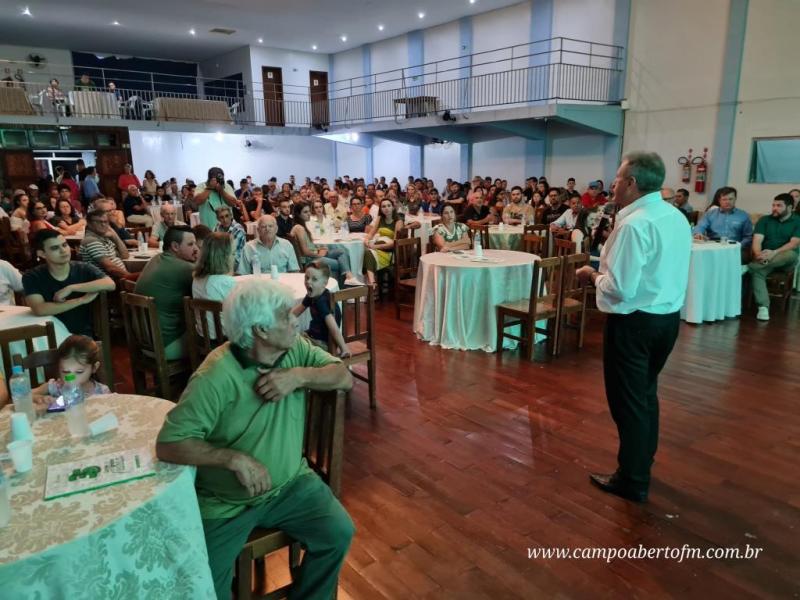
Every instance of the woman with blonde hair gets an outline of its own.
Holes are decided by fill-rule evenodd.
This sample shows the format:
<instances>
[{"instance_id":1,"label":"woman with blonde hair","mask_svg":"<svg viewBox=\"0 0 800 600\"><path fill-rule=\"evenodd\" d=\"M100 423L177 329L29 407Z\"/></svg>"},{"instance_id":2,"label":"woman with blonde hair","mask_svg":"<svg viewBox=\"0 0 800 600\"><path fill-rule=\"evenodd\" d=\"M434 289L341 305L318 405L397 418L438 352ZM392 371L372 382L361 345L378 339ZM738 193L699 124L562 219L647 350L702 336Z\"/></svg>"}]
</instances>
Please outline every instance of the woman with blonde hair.
<instances>
[{"instance_id":1,"label":"woman with blonde hair","mask_svg":"<svg viewBox=\"0 0 800 600\"><path fill-rule=\"evenodd\" d=\"M212 232L203 242L201 252L195 268L192 289L192 298L222 302L229 294L237 282L233 275L234 271L234 257L232 239L228 233L218 232ZM216 334L212 316L207 314L209 335L212 339L216 338ZM202 335L202 327L198 322L197 327L198 333Z\"/></svg>"}]
</instances>

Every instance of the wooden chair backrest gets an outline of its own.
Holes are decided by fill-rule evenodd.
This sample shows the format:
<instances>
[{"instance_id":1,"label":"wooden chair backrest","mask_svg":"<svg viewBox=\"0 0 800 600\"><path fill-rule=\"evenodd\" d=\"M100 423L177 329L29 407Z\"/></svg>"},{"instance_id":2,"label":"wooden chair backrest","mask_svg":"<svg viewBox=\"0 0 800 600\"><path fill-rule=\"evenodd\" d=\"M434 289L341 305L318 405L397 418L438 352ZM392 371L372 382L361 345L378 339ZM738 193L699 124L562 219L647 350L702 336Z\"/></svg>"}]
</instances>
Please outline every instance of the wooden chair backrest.
<instances>
[{"instance_id":1,"label":"wooden chair backrest","mask_svg":"<svg viewBox=\"0 0 800 600\"><path fill-rule=\"evenodd\" d=\"M544 206L540 206L535 209L534 214L534 222L538 224L542 224L543 217L546 207Z\"/></svg>"},{"instance_id":2,"label":"wooden chair backrest","mask_svg":"<svg viewBox=\"0 0 800 600\"><path fill-rule=\"evenodd\" d=\"M433 219L430 224L431 228L432 229L439 225L441 225L442 221L441 217L436 219Z\"/></svg>"},{"instance_id":3,"label":"wooden chair backrest","mask_svg":"<svg viewBox=\"0 0 800 600\"><path fill-rule=\"evenodd\" d=\"M395 271L395 280L410 279L416 277L421 253L421 239L413 236L412 238L400 239L395 240L395 261L394 265Z\"/></svg>"},{"instance_id":4,"label":"wooden chair backrest","mask_svg":"<svg viewBox=\"0 0 800 600\"><path fill-rule=\"evenodd\" d=\"M374 297L372 289L368 285L344 289L330 294L331 310L335 311L336 305L340 304L342 317L341 328L342 334L346 343L362 341L366 344L368 349L372 350L374 342ZM336 345L332 338L329 342L329 348L335 352Z\"/></svg>"},{"instance_id":5,"label":"wooden chair backrest","mask_svg":"<svg viewBox=\"0 0 800 600\"><path fill-rule=\"evenodd\" d=\"M396 233L395 240L408 239L412 236L410 228L405 227L401 227Z\"/></svg>"},{"instance_id":6,"label":"wooden chair backrest","mask_svg":"<svg viewBox=\"0 0 800 600\"><path fill-rule=\"evenodd\" d=\"M6 378L6 380L10 379L12 372L12 357L10 347L13 342L24 342L25 346L26 355L32 354L35 351L34 346L34 339L41 337L47 337L47 350L56 350L58 346L56 341L55 328L52 322L49 321L42 325L29 325L0 331L0 351L2 355L3 367Z\"/></svg>"},{"instance_id":7,"label":"wooden chair backrest","mask_svg":"<svg viewBox=\"0 0 800 600\"><path fill-rule=\"evenodd\" d=\"M547 251L547 238L536 234L525 234L523 237L523 247L524 251L538 256L541 258L546 257Z\"/></svg>"},{"instance_id":8,"label":"wooden chair backrest","mask_svg":"<svg viewBox=\"0 0 800 600\"><path fill-rule=\"evenodd\" d=\"M580 299L586 296L587 289L586 285L580 283L575 274L576 270L581 267L589 264L590 256L587 252L578 254L573 254L563 257L563 263L561 283L561 298L567 298Z\"/></svg>"},{"instance_id":9,"label":"wooden chair backrest","mask_svg":"<svg viewBox=\"0 0 800 600\"><path fill-rule=\"evenodd\" d=\"M334 391L306 391L306 420L304 437L303 452L309 465L331 489L334 495L339 497L341 490L346 393L340 390Z\"/></svg>"},{"instance_id":10,"label":"wooden chair backrest","mask_svg":"<svg viewBox=\"0 0 800 600\"><path fill-rule=\"evenodd\" d=\"M481 244L483 249L489 249L489 234L488 225L469 225L469 232L471 247L474 247L475 239L475 235L480 235Z\"/></svg>"},{"instance_id":11,"label":"wooden chair backrest","mask_svg":"<svg viewBox=\"0 0 800 600\"><path fill-rule=\"evenodd\" d=\"M226 339L222 329L221 318L222 302L184 297L184 313L187 335L187 342L192 369L196 370L208 354L215 348L223 343ZM213 327L209 327L209 315L212 320ZM200 333L196 330L199 325Z\"/></svg>"},{"instance_id":12,"label":"wooden chair backrest","mask_svg":"<svg viewBox=\"0 0 800 600\"><path fill-rule=\"evenodd\" d=\"M565 239L554 236L553 243L554 256L561 257L576 253L576 244L570 240Z\"/></svg>"},{"instance_id":13,"label":"wooden chair backrest","mask_svg":"<svg viewBox=\"0 0 800 600\"><path fill-rule=\"evenodd\" d=\"M544 240L541 247L541 253L538 255L542 258L548 257L550 253L550 232L549 225L543 224L532 224L524 226L524 235L532 235L532 234L540 236Z\"/></svg>"},{"instance_id":14,"label":"wooden chair backrest","mask_svg":"<svg viewBox=\"0 0 800 600\"><path fill-rule=\"evenodd\" d=\"M92 302L93 314L93 329L95 338L101 345L101 353L102 359L101 366L102 376L101 380L113 391L114 387L113 361L111 353L111 342L109 318L110 318L108 297L108 293L103 291L98 293L98 297Z\"/></svg>"},{"instance_id":15,"label":"wooden chair backrest","mask_svg":"<svg viewBox=\"0 0 800 600\"><path fill-rule=\"evenodd\" d=\"M129 280L125 279L121 279L119 282L119 286L123 292L135 293L136 282Z\"/></svg>"},{"instance_id":16,"label":"wooden chair backrest","mask_svg":"<svg viewBox=\"0 0 800 600\"><path fill-rule=\"evenodd\" d=\"M124 291L121 295L123 316L130 355L132 357L144 355L155 360L159 364L166 364L163 341L154 298Z\"/></svg>"},{"instance_id":17,"label":"wooden chair backrest","mask_svg":"<svg viewBox=\"0 0 800 600\"><path fill-rule=\"evenodd\" d=\"M562 258L555 257L540 260L534 263L533 273L530 292L528 312L534 317L534 322L539 302L545 302L555 307L557 302L559 291L561 272L563 262Z\"/></svg>"}]
</instances>

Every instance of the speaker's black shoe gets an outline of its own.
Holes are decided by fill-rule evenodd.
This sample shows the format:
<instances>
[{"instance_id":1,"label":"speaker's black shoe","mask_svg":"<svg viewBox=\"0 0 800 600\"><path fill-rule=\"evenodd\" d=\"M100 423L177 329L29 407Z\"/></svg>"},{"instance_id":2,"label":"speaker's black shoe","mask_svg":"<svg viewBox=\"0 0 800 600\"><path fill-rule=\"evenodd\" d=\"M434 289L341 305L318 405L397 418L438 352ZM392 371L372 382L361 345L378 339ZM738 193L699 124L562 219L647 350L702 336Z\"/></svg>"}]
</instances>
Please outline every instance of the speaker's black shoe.
<instances>
[{"instance_id":1,"label":"speaker's black shoe","mask_svg":"<svg viewBox=\"0 0 800 600\"><path fill-rule=\"evenodd\" d=\"M616 473L607 475L601 474L590 474L590 480L592 484L604 491L638 503L646 502L648 496L647 491L636 490L633 486L622 481Z\"/></svg>"}]
</instances>

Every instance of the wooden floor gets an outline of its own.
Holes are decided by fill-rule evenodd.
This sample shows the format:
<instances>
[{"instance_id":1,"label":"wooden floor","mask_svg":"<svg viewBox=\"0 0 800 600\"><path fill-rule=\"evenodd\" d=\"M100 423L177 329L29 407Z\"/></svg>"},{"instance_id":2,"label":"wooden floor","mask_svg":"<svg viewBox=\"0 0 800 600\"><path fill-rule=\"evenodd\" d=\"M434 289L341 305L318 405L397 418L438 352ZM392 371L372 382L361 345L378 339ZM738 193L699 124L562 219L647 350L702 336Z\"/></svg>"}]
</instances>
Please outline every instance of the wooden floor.
<instances>
[{"instance_id":1,"label":"wooden floor","mask_svg":"<svg viewBox=\"0 0 800 600\"><path fill-rule=\"evenodd\" d=\"M618 439L605 402L602 379L601 335L602 317L593 314L584 349L578 353L569 337L563 354L558 360L526 363L510 352L500 355L442 350L418 341L412 334L410 314L396 322L392 305L378 307L378 411L369 411L364 386L357 383L346 431L343 501L358 529L341 577L339 598L478 598L719 597L798 597L800 581L800 300L794 299L787 316L777 315L766 325L751 317L700 326L683 325L677 345L661 377L661 435L649 504L639 506L600 492L588 484L589 471L613 472ZM650 547L763 547L757 560L612 560L528 560L528 547Z\"/></svg>"}]
</instances>

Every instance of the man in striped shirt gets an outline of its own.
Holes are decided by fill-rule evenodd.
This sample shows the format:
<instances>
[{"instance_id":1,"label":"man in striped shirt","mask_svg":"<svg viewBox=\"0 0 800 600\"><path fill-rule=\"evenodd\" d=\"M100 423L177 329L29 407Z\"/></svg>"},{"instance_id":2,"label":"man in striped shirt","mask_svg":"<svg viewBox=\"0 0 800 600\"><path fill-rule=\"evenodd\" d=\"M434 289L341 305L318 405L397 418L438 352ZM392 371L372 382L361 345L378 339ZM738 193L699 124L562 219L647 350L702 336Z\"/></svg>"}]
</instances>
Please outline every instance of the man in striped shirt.
<instances>
[{"instance_id":1,"label":"man in striped shirt","mask_svg":"<svg viewBox=\"0 0 800 600\"><path fill-rule=\"evenodd\" d=\"M101 210L93 210L87 216L87 223L86 232L80 246L80 256L83 261L93 264L116 280L121 279L135 280L139 274L129 272L125 266L123 260L129 257L128 248L110 226L108 214Z\"/></svg>"}]
</instances>

